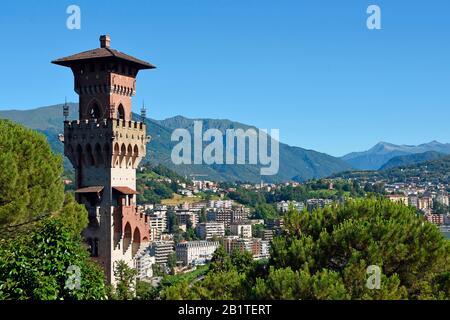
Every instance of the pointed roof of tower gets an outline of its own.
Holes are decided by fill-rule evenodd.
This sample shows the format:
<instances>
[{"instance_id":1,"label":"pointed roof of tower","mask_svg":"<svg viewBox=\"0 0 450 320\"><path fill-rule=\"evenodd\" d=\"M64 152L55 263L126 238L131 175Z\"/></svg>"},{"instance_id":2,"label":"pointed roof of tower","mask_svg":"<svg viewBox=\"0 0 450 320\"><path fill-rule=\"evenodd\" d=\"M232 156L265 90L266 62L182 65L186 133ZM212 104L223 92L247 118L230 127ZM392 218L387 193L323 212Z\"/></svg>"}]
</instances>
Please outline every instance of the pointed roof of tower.
<instances>
[{"instance_id":1,"label":"pointed roof of tower","mask_svg":"<svg viewBox=\"0 0 450 320\"><path fill-rule=\"evenodd\" d=\"M152 69L157 67L147 62L131 56L116 50L109 47L110 41L110 37L104 35L100 37L100 48L93 49L58 59L52 61L52 63L63 66L70 67L74 64L83 61L87 61L101 59L110 59L134 64L138 69Z\"/></svg>"}]
</instances>

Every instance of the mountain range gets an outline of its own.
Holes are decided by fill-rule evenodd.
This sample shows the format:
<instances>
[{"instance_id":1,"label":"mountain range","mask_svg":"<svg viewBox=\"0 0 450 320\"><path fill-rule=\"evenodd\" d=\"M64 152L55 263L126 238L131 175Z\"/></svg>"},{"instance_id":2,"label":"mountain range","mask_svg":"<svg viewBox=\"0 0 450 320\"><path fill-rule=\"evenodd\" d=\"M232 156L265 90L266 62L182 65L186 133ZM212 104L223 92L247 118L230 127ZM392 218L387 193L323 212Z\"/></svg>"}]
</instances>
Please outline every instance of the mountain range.
<instances>
[{"instance_id":1,"label":"mountain range","mask_svg":"<svg viewBox=\"0 0 450 320\"><path fill-rule=\"evenodd\" d=\"M304 181L314 178L327 177L337 173L354 169L359 170L382 170L438 159L450 154L450 143L445 144L435 141L418 145L397 145L385 142L380 142L370 149L362 152L353 152L339 158L315 151L280 143L280 166L278 174L273 176L260 176L260 165L193 165L176 165L172 163L171 156L172 148L179 142L171 142L172 130L180 128L186 129L192 133L195 120L202 120L204 131L210 128L219 129L222 133L229 129L241 129L245 130L256 127L225 119L191 119L181 116L176 116L163 120L145 119L149 133L152 137L147 149L146 161L155 164L162 164L174 170L181 175L218 181L243 181L256 183L262 180L266 182ZM62 105L53 105L29 110L14 110L0 111L0 118L9 119L40 132L44 134L55 152L63 153L63 145L58 139L58 134L63 133L63 124ZM78 113L78 103L69 103L71 119L75 119ZM71 168L69 161L64 157L64 164L66 168ZM133 114L134 120L141 120L137 114Z\"/></svg>"},{"instance_id":2,"label":"mountain range","mask_svg":"<svg viewBox=\"0 0 450 320\"><path fill-rule=\"evenodd\" d=\"M446 155L450 155L450 143L445 144L437 141L433 141L428 143L422 144L416 146L412 145L397 145L385 142L380 142L367 151L350 153L340 158L353 167L353 168L361 170L376 170L380 169L392 159L401 156L406 156L399 160L399 165L419 162L422 157L422 161L435 159L436 154L425 154L429 152L434 152ZM387 166L391 167L396 164L391 163ZM421 156L416 156L419 154L424 154Z\"/></svg>"},{"instance_id":3,"label":"mountain range","mask_svg":"<svg viewBox=\"0 0 450 320\"><path fill-rule=\"evenodd\" d=\"M385 170L398 167L403 167L415 164L417 164L432 160L436 160L447 157L448 155L434 151L426 151L428 152L406 155L402 156L398 156L391 159L380 168L380 170Z\"/></svg>"},{"instance_id":4,"label":"mountain range","mask_svg":"<svg viewBox=\"0 0 450 320\"><path fill-rule=\"evenodd\" d=\"M256 128L252 126L229 120L211 119L189 119L181 116L177 116L163 120L146 119L148 133L152 138L148 146L146 160L154 164L163 164L182 175L218 181L243 181L256 183L262 180L266 182L280 182L292 180L300 182L315 178L325 177L335 173L352 169L350 165L343 160L326 154L280 143L280 165L278 174L273 176L260 176L260 165L176 165L172 163L171 158L172 149L177 142L171 142L172 131L177 128L182 128L192 131L195 120L203 120L203 130L214 128L224 132L228 129L243 129ZM63 153L63 145L58 139L58 134L63 133L63 124L62 105L54 105L30 110L16 110L0 111L0 118L9 119L42 133L47 137L50 144L57 153ZM70 103L70 118L75 118L78 113L78 104ZM65 158L65 166L70 167L70 163ZM135 120L140 119L139 115L133 114Z\"/></svg>"}]
</instances>

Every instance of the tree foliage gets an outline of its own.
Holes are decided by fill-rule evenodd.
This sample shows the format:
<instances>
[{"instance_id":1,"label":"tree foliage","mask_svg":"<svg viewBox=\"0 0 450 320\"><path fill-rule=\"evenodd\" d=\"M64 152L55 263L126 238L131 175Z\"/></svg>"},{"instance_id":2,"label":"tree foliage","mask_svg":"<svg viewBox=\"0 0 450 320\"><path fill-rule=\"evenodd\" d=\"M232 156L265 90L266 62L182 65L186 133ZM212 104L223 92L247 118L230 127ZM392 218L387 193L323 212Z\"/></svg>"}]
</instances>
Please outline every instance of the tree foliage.
<instances>
[{"instance_id":1,"label":"tree foliage","mask_svg":"<svg viewBox=\"0 0 450 320\"><path fill-rule=\"evenodd\" d=\"M71 195L64 196L64 188L61 177L63 171L61 158L53 154L44 136L9 121L0 120L0 299L105 299L104 273L89 257L87 250L81 243L80 232L87 224L87 213L84 207L76 203ZM74 287L66 282L71 279L80 285ZM78 275L71 272L79 272L80 282L77 282Z\"/></svg>"},{"instance_id":2,"label":"tree foliage","mask_svg":"<svg viewBox=\"0 0 450 320\"><path fill-rule=\"evenodd\" d=\"M1 240L0 251L0 299L22 300L26 299L41 300L80 299L105 299L104 272L90 259L86 250L67 228L58 220L47 217L31 235L22 235L16 238L7 240ZM80 270L80 287L75 286L71 288L68 284L71 280L70 265Z\"/></svg>"},{"instance_id":3,"label":"tree foliage","mask_svg":"<svg viewBox=\"0 0 450 320\"><path fill-rule=\"evenodd\" d=\"M274 268L270 270L269 283L271 277L279 277L281 272L285 272L287 277L293 280L292 286L302 279L310 279L313 288L320 287L318 281L332 277L339 286L334 288L340 292L345 288L345 295L336 295L356 299L428 299L449 297L450 292L442 290L442 276L449 272L450 246L436 227L426 222L415 214L414 209L386 200L373 198L362 200L349 201L345 205L316 210L311 214L300 213L291 208L285 218L285 227L283 235L274 239L270 264ZM369 290L366 285L367 276L366 269L373 264L382 268L381 290ZM294 298L317 298L321 295L308 290L308 294L300 294ZM266 297L283 298L269 289ZM260 280L259 297L263 287Z\"/></svg>"},{"instance_id":4,"label":"tree foliage","mask_svg":"<svg viewBox=\"0 0 450 320\"><path fill-rule=\"evenodd\" d=\"M64 196L64 188L60 177L62 173L62 158L53 153L44 136L36 132L6 120L0 120L0 228L30 223L44 215L57 211L62 207Z\"/></svg>"},{"instance_id":5,"label":"tree foliage","mask_svg":"<svg viewBox=\"0 0 450 320\"><path fill-rule=\"evenodd\" d=\"M79 235L86 228L88 224L88 215L85 206L76 202L74 198L71 194L66 194L64 202L62 209L55 214L55 218L61 221L62 224L75 235Z\"/></svg>"},{"instance_id":6,"label":"tree foliage","mask_svg":"<svg viewBox=\"0 0 450 320\"><path fill-rule=\"evenodd\" d=\"M121 260L116 263L113 271L116 281L115 287L111 290L109 298L115 300L130 300L135 297L136 289L136 281L137 271L129 267L125 261Z\"/></svg>"},{"instance_id":7,"label":"tree foliage","mask_svg":"<svg viewBox=\"0 0 450 320\"><path fill-rule=\"evenodd\" d=\"M292 207L284 217L284 228L282 234L273 240L271 250L271 258L267 265L253 262L250 254L236 251L229 255L221 247L217 250L211 262L209 271L203 280L193 283L183 282L164 289L160 296L165 299L309 299L315 300L330 299L450 299L450 242L445 239L436 227L419 217L412 208L380 198L348 201L344 204L315 210L311 213L297 211ZM381 271L379 289L372 289L367 285L369 277L368 266L379 266Z\"/></svg>"},{"instance_id":8,"label":"tree foliage","mask_svg":"<svg viewBox=\"0 0 450 320\"><path fill-rule=\"evenodd\" d=\"M256 206L253 216L256 219L263 219L265 220L270 219L274 219L278 217L278 213L274 206L269 204L260 204Z\"/></svg>"},{"instance_id":9,"label":"tree foliage","mask_svg":"<svg viewBox=\"0 0 450 320\"><path fill-rule=\"evenodd\" d=\"M149 283L143 281L137 280L136 283L136 294L135 298L138 300L153 300L157 298L159 293L157 288L154 287Z\"/></svg>"},{"instance_id":10,"label":"tree foliage","mask_svg":"<svg viewBox=\"0 0 450 320\"><path fill-rule=\"evenodd\" d=\"M185 299L198 300L221 300L244 299L250 294L249 288L253 287L248 285L248 280L251 279L250 273L254 268L254 264L253 259L250 253L236 250L230 255L226 253L223 247L219 247L216 251L210 264L208 272L201 281L186 281L178 282L174 285L166 288L161 292L161 298L169 300L181 300Z\"/></svg>"}]
</instances>

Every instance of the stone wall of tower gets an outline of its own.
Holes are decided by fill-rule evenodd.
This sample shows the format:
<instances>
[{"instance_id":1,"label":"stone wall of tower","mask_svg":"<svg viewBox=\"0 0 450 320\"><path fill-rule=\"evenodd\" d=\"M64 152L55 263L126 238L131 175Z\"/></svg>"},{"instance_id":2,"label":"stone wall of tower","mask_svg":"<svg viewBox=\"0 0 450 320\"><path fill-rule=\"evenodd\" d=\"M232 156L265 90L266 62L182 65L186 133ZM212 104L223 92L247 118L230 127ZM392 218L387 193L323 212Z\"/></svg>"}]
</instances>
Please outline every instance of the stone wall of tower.
<instances>
[{"instance_id":1,"label":"stone wall of tower","mask_svg":"<svg viewBox=\"0 0 450 320\"><path fill-rule=\"evenodd\" d=\"M70 68L74 76L74 90L79 96L79 121L64 121L64 152L74 166L76 173L75 183L77 188L76 197L77 201L85 205L89 213L89 225L83 233L97 261L103 266L108 282L114 282L113 270L115 262L123 259L133 268L133 257L139 249L140 244L147 242L150 237L146 216L136 210L136 169L146 153L147 136L145 124L132 121L132 98L136 89L136 76L140 70L156 68L153 65L110 48L110 37L103 34L100 38L100 48L86 51L52 61L52 63Z\"/></svg>"},{"instance_id":2,"label":"stone wall of tower","mask_svg":"<svg viewBox=\"0 0 450 320\"><path fill-rule=\"evenodd\" d=\"M99 63L90 63L77 65L71 68L75 78L75 91L79 94L80 108L79 115L81 120L95 118L103 119L104 118L119 118L118 112L120 105L124 110L123 120L131 120L131 97L135 94L136 86L136 82L135 77L138 71L130 65L118 64L110 62ZM99 115L93 118L90 111L95 104L99 107Z\"/></svg>"},{"instance_id":3,"label":"stone wall of tower","mask_svg":"<svg viewBox=\"0 0 450 320\"><path fill-rule=\"evenodd\" d=\"M99 121L95 119L89 120L66 121L64 125L64 137L65 153L76 169L76 189L103 187L99 193L77 194L77 201L84 204L88 210L90 223L83 235L87 242L95 242L96 252L96 259L104 269L108 282L114 282L113 270L115 261L122 260L127 262L130 267L134 266L133 257L140 245L149 241L150 236L149 226L144 215L136 210L136 196L132 194L126 195L116 191L114 187L136 189L136 169L146 153L146 145L148 141L145 124L138 122L113 119L106 119Z\"/></svg>"},{"instance_id":4,"label":"stone wall of tower","mask_svg":"<svg viewBox=\"0 0 450 320\"><path fill-rule=\"evenodd\" d=\"M111 186L127 186L133 189L136 187L135 170L145 155L146 153L146 145L148 141L145 124L139 122L110 119L106 119L99 121L94 119L90 120L78 120L69 122L65 122L64 128L65 142L65 154L69 159L76 169L81 170L81 174L77 176L77 187L89 186L95 183L101 183L101 185L111 182ZM112 173L105 176L105 170Z\"/></svg>"}]
</instances>

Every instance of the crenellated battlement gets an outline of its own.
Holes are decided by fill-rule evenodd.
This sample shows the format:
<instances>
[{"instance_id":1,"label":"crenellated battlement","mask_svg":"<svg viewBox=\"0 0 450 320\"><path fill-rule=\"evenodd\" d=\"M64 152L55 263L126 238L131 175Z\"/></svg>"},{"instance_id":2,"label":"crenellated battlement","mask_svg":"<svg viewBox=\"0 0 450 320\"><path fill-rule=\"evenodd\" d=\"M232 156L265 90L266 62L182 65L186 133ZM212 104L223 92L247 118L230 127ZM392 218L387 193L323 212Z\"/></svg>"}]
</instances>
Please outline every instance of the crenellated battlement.
<instances>
[{"instance_id":1,"label":"crenellated battlement","mask_svg":"<svg viewBox=\"0 0 450 320\"><path fill-rule=\"evenodd\" d=\"M145 123L141 122L128 120L118 119L100 119L102 120L94 119L87 119L81 120L64 121L64 127L73 129L78 128L83 129L90 129L90 128L94 129L102 127L107 128L125 128L143 130L147 129Z\"/></svg>"},{"instance_id":2,"label":"crenellated battlement","mask_svg":"<svg viewBox=\"0 0 450 320\"><path fill-rule=\"evenodd\" d=\"M76 168L81 165L90 166L99 166L127 168L135 169L146 153L146 145L149 141L150 137L146 135L146 125L142 122L132 121L128 121L120 119L105 119L98 121L94 119L89 120L82 120L66 121L64 124L64 134L65 154Z\"/></svg>"}]
</instances>

